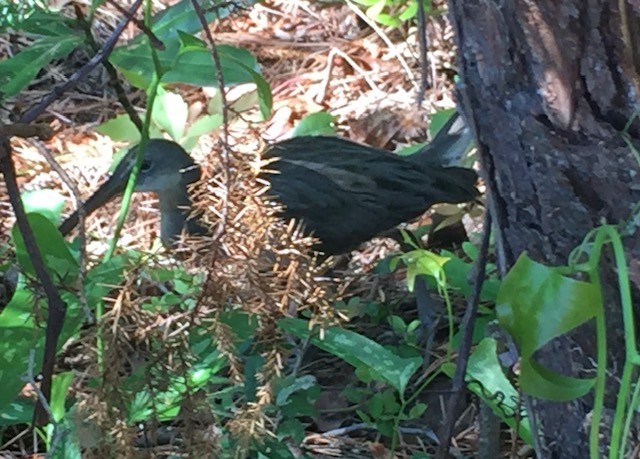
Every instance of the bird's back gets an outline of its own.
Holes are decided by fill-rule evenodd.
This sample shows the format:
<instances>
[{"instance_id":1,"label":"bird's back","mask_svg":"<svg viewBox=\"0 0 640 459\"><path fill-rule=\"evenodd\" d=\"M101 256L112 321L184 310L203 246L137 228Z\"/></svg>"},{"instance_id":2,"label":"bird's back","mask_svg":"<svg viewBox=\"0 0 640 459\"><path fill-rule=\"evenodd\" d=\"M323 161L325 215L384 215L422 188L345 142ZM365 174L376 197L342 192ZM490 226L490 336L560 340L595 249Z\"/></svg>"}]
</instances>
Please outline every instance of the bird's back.
<instances>
[{"instance_id":1,"label":"bird's back","mask_svg":"<svg viewBox=\"0 0 640 459\"><path fill-rule=\"evenodd\" d=\"M417 217L434 204L440 202L459 203L473 200L476 195L475 187L476 175L472 170L416 164L385 150L377 149L335 137L298 137L275 144L264 153L263 160L273 160L265 169L265 174L271 185L272 195L285 206L284 216L302 221L321 241L320 248L327 253L342 253L353 249L363 242L401 223Z\"/></svg>"}]
</instances>

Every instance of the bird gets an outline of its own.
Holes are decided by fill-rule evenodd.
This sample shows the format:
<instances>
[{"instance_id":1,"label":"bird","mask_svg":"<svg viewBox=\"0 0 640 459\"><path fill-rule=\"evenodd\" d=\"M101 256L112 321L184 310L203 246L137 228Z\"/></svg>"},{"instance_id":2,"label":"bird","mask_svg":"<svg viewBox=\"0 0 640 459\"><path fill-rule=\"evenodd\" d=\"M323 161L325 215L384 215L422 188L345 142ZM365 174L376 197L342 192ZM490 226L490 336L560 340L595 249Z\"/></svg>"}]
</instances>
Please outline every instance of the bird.
<instances>
[{"instance_id":1,"label":"bird","mask_svg":"<svg viewBox=\"0 0 640 459\"><path fill-rule=\"evenodd\" d=\"M262 156L264 167L258 176L271 184L267 195L282 205L282 218L302 222L305 232L319 240L315 249L328 255L347 253L376 236L422 214L436 203L463 203L475 200L478 195L475 185L477 178L475 170L457 167L444 167L427 159L433 152L428 146L416 154L417 158L403 157L388 151L357 143L340 137L322 136L301 136L274 143L268 147ZM165 139L150 139L145 146L135 191L151 191L158 195L161 219L160 238L165 245L171 246L184 229L190 234L203 234L207 231L191 215L188 186L201 178L201 168L179 144ZM109 179L82 205L87 216L118 194L123 192L136 160L138 147L134 147L125 156ZM69 233L78 225L78 210L67 218L58 228L64 236ZM432 143L439 145L454 145L455 140L446 131L439 140L437 135ZM440 132L449 130L446 125Z\"/></svg>"}]
</instances>

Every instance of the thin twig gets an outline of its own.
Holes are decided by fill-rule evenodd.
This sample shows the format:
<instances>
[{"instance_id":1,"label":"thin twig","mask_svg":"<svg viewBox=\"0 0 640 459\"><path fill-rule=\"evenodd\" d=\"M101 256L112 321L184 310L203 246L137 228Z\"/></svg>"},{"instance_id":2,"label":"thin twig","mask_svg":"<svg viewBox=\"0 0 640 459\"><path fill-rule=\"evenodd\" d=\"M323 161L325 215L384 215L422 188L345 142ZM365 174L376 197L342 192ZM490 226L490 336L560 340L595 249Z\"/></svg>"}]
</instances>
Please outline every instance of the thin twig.
<instances>
[{"instance_id":1,"label":"thin twig","mask_svg":"<svg viewBox=\"0 0 640 459\"><path fill-rule=\"evenodd\" d=\"M35 352L32 348L29 353L27 375L21 379L29 384L30 388L35 392L37 398L41 404L48 417L51 422L54 422L54 418L49 404L48 398L44 395L37 382L34 369L35 367Z\"/></svg>"},{"instance_id":2,"label":"thin twig","mask_svg":"<svg viewBox=\"0 0 640 459\"><path fill-rule=\"evenodd\" d=\"M142 131L143 125L142 121L130 101L122 84L121 83L116 68L106 59L101 62L109 76L111 84L115 91L118 100L133 123L139 131ZM91 29L91 25L86 19L79 5L74 3L75 12L79 23L85 33L86 40L94 53L98 53L100 48L95 40ZM140 27L145 25L136 19L132 19L140 29L146 32L149 29ZM148 33L149 38L152 44L154 39L159 40L150 32ZM123 12L123 9L115 2L111 2L119 11Z\"/></svg>"},{"instance_id":3,"label":"thin twig","mask_svg":"<svg viewBox=\"0 0 640 459\"><path fill-rule=\"evenodd\" d=\"M0 170L4 176L7 189L18 227L24 241L25 247L36 274L44 290L48 303L48 311L44 354L42 368L42 391L44 395L44 400L50 400L51 388L58 339L61 332L66 312L66 304L62 299L47 270L41 253L30 225L27 218L25 209L21 199L14 165L11 154L11 148L8 138L2 137L0 141ZM34 424L41 425L47 422L47 414L42 403L38 400L34 416Z\"/></svg>"},{"instance_id":4,"label":"thin twig","mask_svg":"<svg viewBox=\"0 0 640 459\"><path fill-rule=\"evenodd\" d=\"M447 406L446 420L443 425L442 432L440 436L441 442L435 457L443 459L447 458L450 442L462 399L462 393L465 386L465 376L473 339L473 333L482 287L484 283L492 222L490 212L485 212L485 217L482 243L472 271L473 277L470 281L473 287L461 325L461 336L460 345L456 362L456 368L452 383L452 391Z\"/></svg>"},{"instance_id":5,"label":"thin twig","mask_svg":"<svg viewBox=\"0 0 640 459\"><path fill-rule=\"evenodd\" d=\"M330 84L332 71L335 65L335 56L338 55L342 57L355 70L362 76L373 91L381 94L382 91L360 66L349 56L344 52L334 47L329 51L325 73L321 86L321 91L315 99L316 103L321 104L324 102L329 85Z\"/></svg>"},{"instance_id":6,"label":"thin twig","mask_svg":"<svg viewBox=\"0 0 640 459\"><path fill-rule=\"evenodd\" d=\"M14 136L24 138L36 137L42 140L47 140L51 138L53 134L52 129L46 124L41 123L39 124L28 124L18 123L5 125L0 122L0 135L5 136L9 138Z\"/></svg>"},{"instance_id":7,"label":"thin twig","mask_svg":"<svg viewBox=\"0 0 640 459\"><path fill-rule=\"evenodd\" d=\"M417 105L420 106L424 100L425 92L433 86L433 82L430 77L431 75L428 70L431 66L428 54L429 49L428 38L426 32L426 16L424 2L420 0L418 0L418 13L417 17L418 21L418 32L417 30L419 47L420 69L420 88L417 99Z\"/></svg>"},{"instance_id":8,"label":"thin twig","mask_svg":"<svg viewBox=\"0 0 640 459\"><path fill-rule=\"evenodd\" d=\"M205 35L210 46L211 53L214 63L215 72L221 99L223 123L222 128L222 148L220 153L223 170L223 177L226 190L221 213L221 220L212 237L213 241L216 242L222 237L225 231L227 223L229 206L228 199L230 186L229 127L228 129L229 116L224 79L220 57L216 47L216 43L209 29L205 14L197 0L191 0L192 5L201 24Z\"/></svg>"},{"instance_id":9,"label":"thin twig","mask_svg":"<svg viewBox=\"0 0 640 459\"><path fill-rule=\"evenodd\" d=\"M151 46L161 51L165 50L165 46L163 42L159 39L156 36L150 28L146 26L144 22L132 16L131 21L146 35L149 40ZM117 1L112 0L108 0L108 3L112 6L119 12L127 17L130 13L126 9L119 5Z\"/></svg>"},{"instance_id":10,"label":"thin twig","mask_svg":"<svg viewBox=\"0 0 640 459\"><path fill-rule=\"evenodd\" d=\"M51 168L60 176L61 180L71 193L78 213L79 239L80 246L79 259L79 273L78 277L79 285L83 286L86 275L86 243L85 224L86 212L82 203L82 198L79 190L76 185L43 144L39 141L31 138L29 141L45 159ZM93 322L94 318L92 313L89 307L84 288L80 288L78 294L79 301L85 313L87 321Z\"/></svg>"},{"instance_id":11,"label":"thin twig","mask_svg":"<svg viewBox=\"0 0 640 459\"><path fill-rule=\"evenodd\" d=\"M229 116L225 85L221 62L219 54L217 50L216 43L209 29L205 14L197 0L191 0L192 5L201 24L209 45L214 64L215 73L222 106L222 116L223 120L222 129L222 146L220 154L222 167L223 178L224 194L220 216L220 220L215 231L212 233L212 245L217 245L225 233L228 222L229 206L228 198L229 199L231 184L229 133ZM197 315L204 293L202 293L196 303L193 318ZM211 265L215 265L217 251L212 255ZM207 273L206 283L210 282L212 268Z\"/></svg>"},{"instance_id":12,"label":"thin twig","mask_svg":"<svg viewBox=\"0 0 640 459\"><path fill-rule=\"evenodd\" d=\"M59 98L66 92L74 87L87 75L104 60L106 60L117 43L120 36L127 25L131 20L135 12L142 3L143 0L136 0L132 7L128 10L128 14L125 18L115 29L100 51L81 68L77 71L63 84L54 89L49 93L38 103L27 110L19 120L23 123L30 123L45 111L53 102Z\"/></svg>"},{"instance_id":13,"label":"thin twig","mask_svg":"<svg viewBox=\"0 0 640 459\"><path fill-rule=\"evenodd\" d=\"M350 0L345 0L350 9L362 20L377 33L393 53L405 72L409 81L414 87L414 89L419 90L418 86L416 83L411 70L408 64L397 48L381 28L365 14Z\"/></svg>"}]
</instances>

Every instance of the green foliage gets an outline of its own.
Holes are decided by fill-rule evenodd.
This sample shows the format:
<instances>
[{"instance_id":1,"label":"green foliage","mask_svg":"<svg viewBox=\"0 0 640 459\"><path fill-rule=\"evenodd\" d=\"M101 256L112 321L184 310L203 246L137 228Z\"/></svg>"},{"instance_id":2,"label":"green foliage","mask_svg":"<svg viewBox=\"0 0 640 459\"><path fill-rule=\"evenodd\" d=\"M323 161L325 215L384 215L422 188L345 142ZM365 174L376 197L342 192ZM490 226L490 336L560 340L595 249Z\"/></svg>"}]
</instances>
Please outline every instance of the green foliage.
<instances>
[{"instance_id":1,"label":"green foliage","mask_svg":"<svg viewBox=\"0 0 640 459\"><path fill-rule=\"evenodd\" d=\"M335 127L336 117L326 112L322 111L306 115L296 124L292 134L293 137L310 136L322 136L326 135L328 136L335 135Z\"/></svg>"},{"instance_id":2,"label":"green foliage","mask_svg":"<svg viewBox=\"0 0 640 459\"><path fill-rule=\"evenodd\" d=\"M532 433L521 396L511 382L505 375L498 357L498 344L495 339L487 337L481 340L470 357L467 368L465 380L470 391L480 398L507 425L518 432L519 437L528 444L533 445ZM453 377L455 370L455 363L444 363L443 370L449 377Z\"/></svg>"},{"instance_id":3,"label":"green foliage","mask_svg":"<svg viewBox=\"0 0 640 459\"><path fill-rule=\"evenodd\" d=\"M23 376L31 370L34 375L40 367L45 337L43 319L46 315L46 304L27 287L24 275L21 275L13 296L0 315L0 386L4 388L0 393L0 413L6 409L20 420L20 413L24 413L20 404L11 405L20 389L24 385ZM73 285L77 279L78 267L74 254L55 227L49 220L40 214L30 213L28 217L47 269L54 282L60 285ZM117 258L108 263L98 264L86 273L85 293L89 304L94 304L102 299L110 289L108 285L115 285L120 281L122 274L123 258ZM70 293L62 290L62 298L67 306L66 316L61 338L59 342L60 346L77 333L86 318L77 297ZM20 234L15 227L13 233L17 260L26 276L33 278L35 273Z\"/></svg>"},{"instance_id":4,"label":"green foliage","mask_svg":"<svg viewBox=\"0 0 640 459\"><path fill-rule=\"evenodd\" d=\"M352 0L356 3L366 7L365 13L371 19L385 26L394 27L399 27L404 23L416 17L418 10L418 2L415 0ZM423 0L424 9L426 14L431 13L433 9L431 0Z\"/></svg>"},{"instance_id":5,"label":"green foliage","mask_svg":"<svg viewBox=\"0 0 640 459\"><path fill-rule=\"evenodd\" d=\"M533 358L533 354L554 338L564 334L602 312L601 296L599 286L592 282L578 281L562 275L562 270L545 266L530 259L523 253L503 281L498 297L496 310L499 322L514 338L521 350L520 384L523 390L534 396L556 401L572 400L585 394L593 387L594 379L578 379L564 376L540 366Z\"/></svg>"},{"instance_id":6,"label":"green foliage","mask_svg":"<svg viewBox=\"0 0 640 459\"><path fill-rule=\"evenodd\" d=\"M71 285L78 275L78 266L76 261L61 235L54 224L40 213L29 213L27 215L29 224L33 230L37 245L40 249L41 253L50 276L55 279L62 281L67 285ZM22 272L29 276L37 278L37 274L35 271L28 253L26 245L16 224L13 229L12 234L17 260L20 265Z\"/></svg>"},{"instance_id":7,"label":"green foliage","mask_svg":"<svg viewBox=\"0 0 640 459\"><path fill-rule=\"evenodd\" d=\"M0 62L0 90L3 97L11 97L16 95L30 83L36 76L40 70L52 61L66 56L82 43L82 39L75 34L64 36L50 36L41 38L26 50L22 51L13 57Z\"/></svg>"},{"instance_id":8,"label":"green foliage","mask_svg":"<svg viewBox=\"0 0 640 459\"><path fill-rule=\"evenodd\" d=\"M413 358L407 359L399 357L390 352L382 346L362 335L337 327L331 327L323 330L321 336L316 332L309 330L308 323L301 319L288 318L278 321L279 326L286 332L305 339L309 339L312 344L339 357L356 368L365 371L369 378L384 382L400 392L404 392L409 379L420 366L420 359Z\"/></svg>"},{"instance_id":9,"label":"green foliage","mask_svg":"<svg viewBox=\"0 0 640 459\"><path fill-rule=\"evenodd\" d=\"M26 21L35 14L42 12L46 12L47 6L47 2L40 0L20 0L22 1L3 0L0 4L0 32L4 33L9 28L23 28Z\"/></svg>"},{"instance_id":10,"label":"green foliage","mask_svg":"<svg viewBox=\"0 0 640 459\"><path fill-rule=\"evenodd\" d=\"M199 86L217 86L216 70L211 53L206 44L193 35L201 30L201 26L189 0L184 0L155 16L151 29L157 37L164 43L164 49L157 51L158 60L163 70L162 83L181 83ZM260 74L256 59L246 50L226 45L218 45L217 50L220 60L222 75L226 85L231 85L251 82L256 84L260 97L261 109L265 118L270 110L272 102L269 86ZM110 62L120 69L132 84L144 89L148 88L151 81L150 76L154 74L156 65L152 57L148 40L145 35L140 35L125 46L116 48L110 57ZM229 12L225 9L215 8L207 16L208 20L224 17Z\"/></svg>"},{"instance_id":11,"label":"green foliage","mask_svg":"<svg viewBox=\"0 0 640 459\"><path fill-rule=\"evenodd\" d=\"M63 196L58 191L49 189L42 189L44 190L29 191L22 194L22 199L26 212L33 212L41 214L51 222L57 224L60 220L65 200Z\"/></svg>"},{"instance_id":12,"label":"green foliage","mask_svg":"<svg viewBox=\"0 0 640 459\"><path fill-rule=\"evenodd\" d=\"M162 138L165 132L174 140L179 143L188 150L194 147L198 139L202 135L213 132L222 125L222 116L218 114L205 114L201 116L189 127L187 123L188 108L187 104L179 94L167 91L159 87L151 117L151 122L149 134L151 138ZM99 132L108 136L117 141L124 141L134 144L139 143L141 139L141 134L127 115L121 115L104 123L95 129Z\"/></svg>"},{"instance_id":13,"label":"green foliage","mask_svg":"<svg viewBox=\"0 0 640 459\"><path fill-rule=\"evenodd\" d=\"M163 42L164 49L155 53L163 70L162 83L180 83L203 86L217 86L216 71L210 51L205 44L191 34L200 32L201 26L189 0L183 0L155 16L151 28L158 39ZM0 90L5 97L14 96L27 86L44 67L54 60L65 57L82 44L82 37L77 34L75 22L52 12L38 10L23 17L18 26L37 37L36 41L27 49L0 63ZM217 49L226 86L251 82L257 86L260 108L264 117L268 116L272 103L269 85L260 74L256 59L247 50L221 44ZM128 44L114 49L109 59L132 84L144 89L148 88L156 69L156 63L152 58L151 46L143 33ZM207 15L208 20L224 17L230 13L229 9L215 7Z\"/></svg>"}]
</instances>

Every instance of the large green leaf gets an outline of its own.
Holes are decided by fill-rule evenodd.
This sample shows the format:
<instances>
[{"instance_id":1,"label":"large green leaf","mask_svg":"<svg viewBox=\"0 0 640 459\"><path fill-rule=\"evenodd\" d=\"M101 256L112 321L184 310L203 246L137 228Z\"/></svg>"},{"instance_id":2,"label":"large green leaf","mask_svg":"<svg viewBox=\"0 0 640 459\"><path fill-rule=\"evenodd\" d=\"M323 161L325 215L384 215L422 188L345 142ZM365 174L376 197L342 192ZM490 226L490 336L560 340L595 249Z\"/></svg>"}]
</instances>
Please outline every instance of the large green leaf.
<instances>
[{"instance_id":1,"label":"large green leaf","mask_svg":"<svg viewBox=\"0 0 640 459\"><path fill-rule=\"evenodd\" d=\"M155 16L151 30L163 43L164 49L158 51L158 57L163 68L166 72L162 79L163 83L183 83L201 86L213 86L217 84L211 55L205 45L196 46L199 40L184 38L201 30L201 25L192 7L190 0L184 0ZM155 70L147 37L141 34L125 46L116 48L110 57L111 62L122 70L131 83L142 88L146 88ZM258 72L256 59L247 50L220 44L217 48L220 56L223 75L227 84L254 82L254 77L243 66ZM229 10L222 8L214 8L206 16L209 21L229 15Z\"/></svg>"},{"instance_id":2,"label":"large green leaf","mask_svg":"<svg viewBox=\"0 0 640 459\"><path fill-rule=\"evenodd\" d=\"M179 30L191 34L198 32L202 29L201 24L193 8L191 0L181 0L181 1L157 14L153 19L152 29L157 38L163 41L174 38L176 31ZM220 1L205 0L199 2L203 10L208 11L205 16L208 22L229 16L236 6L227 2L226 6L220 6ZM243 1L243 5L248 7L258 2L255 0ZM133 42L145 40L141 37L137 37Z\"/></svg>"},{"instance_id":3,"label":"large green leaf","mask_svg":"<svg viewBox=\"0 0 640 459\"><path fill-rule=\"evenodd\" d=\"M0 314L0 388L0 410L4 410L5 406L14 400L21 388L25 384L22 378L27 372L30 352L32 349L35 353L35 358L33 372L40 368L42 339L44 335L41 328L36 327L33 314L34 295L20 284L12 298Z\"/></svg>"},{"instance_id":4,"label":"large green leaf","mask_svg":"<svg viewBox=\"0 0 640 459\"><path fill-rule=\"evenodd\" d=\"M68 36L43 38L35 42L28 48L11 58L0 62L0 91L4 97L10 97L16 95L31 82L42 68L54 59L65 57L73 50L82 43L82 37L74 34Z\"/></svg>"},{"instance_id":5,"label":"large green leaf","mask_svg":"<svg viewBox=\"0 0 640 459\"><path fill-rule=\"evenodd\" d=\"M54 224L59 224L65 201L65 199L58 191L49 189L42 189L33 191L25 192L21 196L25 210L27 213L35 212L43 215Z\"/></svg>"},{"instance_id":6,"label":"large green leaf","mask_svg":"<svg viewBox=\"0 0 640 459\"><path fill-rule=\"evenodd\" d=\"M524 252L504 279L498 294L496 311L499 322L512 336L521 349L521 358L520 383L523 390L533 396L558 401L572 400L585 394L593 387L594 379L582 379L565 376L543 367L533 359L533 353L555 338L560 336L602 313L601 293L597 283L578 281L561 274L567 269L548 267L533 261Z\"/></svg>"},{"instance_id":7,"label":"large green leaf","mask_svg":"<svg viewBox=\"0 0 640 459\"><path fill-rule=\"evenodd\" d=\"M52 37L65 38L77 36L77 32L72 29L73 21L66 17L56 12L37 9L27 18L19 26L22 32L31 34L42 37Z\"/></svg>"},{"instance_id":8,"label":"large green leaf","mask_svg":"<svg viewBox=\"0 0 640 459\"><path fill-rule=\"evenodd\" d=\"M0 388L0 412L4 412L6 406L13 401L11 412L20 419L25 413L23 409L30 404L16 400L17 394L25 384L24 377L29 372L29 364L32 352L34 357L32 371L35 375L40 371L45 340L45 329L42 323L36 323L34 319L34 310L37 304L35 295L25 287L21 280L11 300L0 313ZM76 334L83 323L84 315L75 297L65 291L62 296L63 300L67 305L67 310L64 326L58 344L58 349L72 336ZM46 317L46 311L40 311L40 317Z\"/></svg>"},{"instance_id":9,"label":"large green leaf","mask_svg":"<svg viewBox=\"0 0 640 459\"><path fill-rule=\"evenodd\" d=\"M45 330L42 323L36 323L34 313L38 304L44 309L46 307L41 299L38 303L35 295L26 287L23 279L21 279L13 296L0 314L0 392L0 410L5 414L5 407L13 400L10 411L17 420L25 417L25 404L15 398L24 383L23 377L27 373L30 355L34 353L33 371L37 373L41 368L45 337ZM57 229L44 217L38 214L28 214L29 218L46 261L51 263L55 269L48 264L49 270L59 273L58 269L64 266L77 271L75 259L64 243ZM123 255L98 265L87 272L85 289L88 305L94 305L99 301L116 285L121 282L123 265L126 261ZM58 344L59 348L72 336L76 334L84 322L85 314L76 297L68 292L62 292L62 298L67 306L64 325ZM18 259L27 257L20 235L13 235L20 238L16 243L16 252ZM38 317L46 317L46 310L39 310ZM48 240L41 244L43 238ZM31 264L23 260L23 264Z\"/></svg>"},{"instance_id":10,"label":"large green leaf","mask_svg":"<svg viewBox=\"0 0 640 459\"><path fill-rule=\"evenodd\" d=\"M11 1L4 0L0 2L0 32L5 32L6 28L10 27L23 33L41 36L60 36L73 35L73 31L65 24L70 20L57 13L43 9L42 1L33 0Z\"/></svg>"},{"instance_id":11,"label":"large green leaf","mask_svg":"<svg viewBox=\"0 0 640 459\"><path fill-rule=\"evenodd\" d=\"M422 362L420 358L402 358L375 342L366 337L339 327L330 327L323 330L322 337L316 332L309 330L308 322L301 319L287 318L278 321L278 326L288 333L310 340L312 344L337 356L357 368L364 368L379 381L383 381L402 393L411 377L420 366Z\"/></svg>"},{"instance_id":12,"label":"large green leaf","mask_svg":"<svg viewBox=\"0 0 640 459\"><path fill-rule=\"evenodd\" d=\"M309 136L331 136L335 135L335 127L336 117L327 112L321 111L304 116L296 125L293 131L292 137Z\"/></svg>"},{"instance_id":13,"label":"large green leaf","mask_svg":"<svg viewBox=\"0 0 640 459\"><path fill-rule=\"evenodd\" d=\"M75 280L79 269L76 261L69 249L62 236L53 223L43 215L38 213L28 213L27 217L34 234L36 242L44 261L47 270L54 281L55 282L61 281L68 285ZM25 273L35 277L36 274L21 234L16 224L12 231L12 236L16 252L16 257L20 265Z\"/></svg>"},{"instance_id":14,"label":"large green leaf","mask_svg":"<svg viewBox=\"0 0 640 459\"><path fill-rule=\"evenodd\" d=\"M178 141L184 136L187 123L188 115L188 105L180 95L166 90L159 86L157 94L156 101L153 107L152 119L160 128L168 133L173 140Z\"/></svg>"},{"instance_id":15,"label":"large green leaf","mask_svg":"<svg viewBox=\"0 0 640 459\"><path fill-rule=\"evenodd\" d=\"M469 358L465 379L469 389L484 401L501 420L514 429L518 427L518 434L527 444L532 444L532 435L528 419L520 396L504 373L498 359L496 341L492 338L485 338L479 344ZM456 367L453 363L445 363L441 369L452 378ZM520 416L516 416L520 410Z\"/></svg>"}]
</instances>

